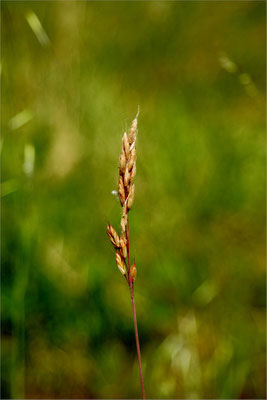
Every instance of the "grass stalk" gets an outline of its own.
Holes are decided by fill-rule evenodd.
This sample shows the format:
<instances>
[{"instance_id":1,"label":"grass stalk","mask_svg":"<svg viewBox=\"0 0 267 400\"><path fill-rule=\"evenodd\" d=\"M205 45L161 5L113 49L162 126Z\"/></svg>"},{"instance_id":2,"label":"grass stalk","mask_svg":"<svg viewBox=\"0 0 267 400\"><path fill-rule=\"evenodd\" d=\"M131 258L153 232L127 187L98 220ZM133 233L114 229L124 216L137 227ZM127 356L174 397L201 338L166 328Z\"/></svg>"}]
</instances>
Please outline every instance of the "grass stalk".
<instances>
[{"instance_id":1,"label":"grass stalk","mask_svg":"<svg viewBox=\"0 0 267 400\"><path fill-rule=\"evenodd\" d=\"M132 306L133 312L133 317L135 332L136 345L138 360L139 367L140 379L142 393L142 397L143 399L147 398L145 396L144 383L142 370L141 355L139 340L138 329L137 321L135 304L134 295L134 289L132 280L131 279L128 281L130 289ZM130 250L129 229L129 217L128 215L127 222L127 226L126 235L127 243L128 263L128 277L130 274Z\"/></svg>"},{"instance_id":2,"label":"grass stalk","mask_svg":"<svg viewBox=\"0 0 267 400\"><path fill-rule=\"evenodd\" d=\"M136 117L133 121L128 134L125 132L122 139L122 151L120 157L120 163L118 189L118 195L122 209L121 224L121 233L119 236L115 230L109 223L107 226L107 233L112 244L115 250L115 256L117 265L120 271L124 276L128 284L130 290L133 314L133 319L135 331L136 346L137 352L141 386L142 394L142 398L145 399L145 394L141 360L141 355L138 331L134 293L134 284L136 277L136 268L135 261L131 266L130 255L129 224L129 212L132 207L134 196L135 185L134 184L134 179L136 172L136 147L137 125L138 113Z\"/></svg>"}]
</instances>

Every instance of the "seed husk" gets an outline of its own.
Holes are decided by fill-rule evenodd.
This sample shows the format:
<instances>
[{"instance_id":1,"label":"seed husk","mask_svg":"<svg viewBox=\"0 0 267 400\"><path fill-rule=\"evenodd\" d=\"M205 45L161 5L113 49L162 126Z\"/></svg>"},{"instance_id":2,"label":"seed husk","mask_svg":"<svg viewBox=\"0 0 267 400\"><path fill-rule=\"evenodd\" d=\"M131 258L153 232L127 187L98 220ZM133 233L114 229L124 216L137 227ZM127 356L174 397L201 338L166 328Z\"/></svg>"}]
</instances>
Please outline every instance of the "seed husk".
<instances>
[{"instance_id":1,"label":"seed husk","mask_svg":"<svg viewBox=\"0 0 267 400\"><path fill-rule=\"evenodd\" d=\"M126 275L126 266L124 261L121 256L119 252L116 252L116 257L115 255L117 265L120 271L123 275Z\"/></svg>"},{"instance_id":2,"label":"seed husk","mask_svg":"<svg viewBox=\"0 0 267 400\"><path fill-rule=\"evenodd\" d=\"M115 248L119 248L120 246L120 240L119 236L114 228L109 224L108 223L106 231L112 244Z\"/></svg>"}]
</instances>

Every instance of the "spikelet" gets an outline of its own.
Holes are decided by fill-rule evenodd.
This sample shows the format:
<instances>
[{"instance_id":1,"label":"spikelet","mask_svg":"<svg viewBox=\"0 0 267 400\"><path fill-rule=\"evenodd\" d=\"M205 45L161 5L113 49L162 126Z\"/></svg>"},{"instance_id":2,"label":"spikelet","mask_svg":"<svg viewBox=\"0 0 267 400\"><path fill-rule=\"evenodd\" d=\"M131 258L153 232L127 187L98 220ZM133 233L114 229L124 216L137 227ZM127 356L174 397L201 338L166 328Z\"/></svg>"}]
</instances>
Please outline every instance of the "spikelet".
<instances>
[{"instance_id":1,"label":"spikelet","mask_svg":"<svg viewBox=\"0 0 267 400\"><path fill-rule=\"evenodd\" d=\"M120 239L117 233L113 227L109 224L108 223L106 231L112 244L115 248L120 248Z\"/></svg>"},{"instance_id":2,"label":"spikelet","mask_svg":"<svg viewBox=\"0 0 267 400\"><path fill-rule=\"evenodd\" d=\"M136 174L136 162L134 162L130 175L130 182L133 182L134 178Z\"/></svg>"},{"instance_id":3,"label":"spikelet","mask_svg":"<svg viewBox=\"0 0 267 400\"><path fill-rule=\"evenodd\" d=\"M132 123L129 133L129 143L130 145L134 142L136 138L137 122L137 116L132 122Z\"/></svg>"},{"instance_id":4,"label":"spikelet","mask_svg":"<svg viewBox=\"0 0 267 400\"><path fill-rule=\"evenodd\" d=\"M124 184L127 191L127 189L130 181L130 177L131 177L127 166L126 169L124 177Z\"/></svg>"},{"instance_id":5,"label":"spikelet","mask_svg":"<svg viewBox=\"0 0 267 400\"><path fill-rule=\"evenodd\" d=\"M130 271L130 275L133 283L135 281L136 277L136 275L137 271L135 261L134 264L131 266Z\"/></svg>"},{"instance_id":6,"label":"spikelet","mask_svg":"<svg viewBox=\"0 0 267 400\"><path fill-rule=\"evenodd\" d=\"M123 146L123 150L125 155L126 160L128 160L130 151L130 146L126 132L125 132L122 139Z\"/></svg>"},{"instance_id":7,"label":"spikelet","mask_svg":"<svg viewBox=\"0 0 267 400\"><path fill-rule=\"evenodd\" d=\"M127 258L127 247L125 235L123 234L120 238L120 252L121 256L125 259Z\"/></svg>"},{"instance_id":8,"label":"spikelet","mask_svg":"<svg viewBox=\"0 0 267 400\"><path fill-rule=\"evenodd\" d=\"M123 203L124 204L126 199L125 196L125 192L123 178L120 174L118 186L118 193L121 204L123 207Z\"/></svg>"},{"instance_id":9,"label":"spikelet","mask_svg":"<svg viewBox=\"0 0 267 400\"><path fill-rule=\"evenodd\" d=\"M136 150L134 146L133 149L131 151L129 160L128 165L128 170L130 171L132 168L136 159Z\"/></svg>"},{"instance_id":10,"label":"spikelet","mask_svg":"<svg viewBox=\"0 0 267 400\"><path fill-rule=\"evenodd\" d=\"M135 186L133 183L130 187L129 192L127 206L128 210L130 210L132 206L134 198L134 192Z\"/></svg>"},{"instance_id":11,"label":"spikelet","mask_svg":"<svg viewBox=\"0 0 267 400\"><path fill-rule=\"evenodd\" d=\"M115 255L117 265L120 271L123 275L126 275L126 266L124 261L121 256L119 252L116 252L116 257Z\"/></svg>"},{"instance_id":12,"label":"spikelet","mask_svg":"<svg viewBox=\"0 0 267 400\"><path fill-rule=\"evenodd\" d=\"M120 156L120 171L123 175L124 174L126 166L126 159L125 154L123 151Z\"/></svg>"}]
</instances>

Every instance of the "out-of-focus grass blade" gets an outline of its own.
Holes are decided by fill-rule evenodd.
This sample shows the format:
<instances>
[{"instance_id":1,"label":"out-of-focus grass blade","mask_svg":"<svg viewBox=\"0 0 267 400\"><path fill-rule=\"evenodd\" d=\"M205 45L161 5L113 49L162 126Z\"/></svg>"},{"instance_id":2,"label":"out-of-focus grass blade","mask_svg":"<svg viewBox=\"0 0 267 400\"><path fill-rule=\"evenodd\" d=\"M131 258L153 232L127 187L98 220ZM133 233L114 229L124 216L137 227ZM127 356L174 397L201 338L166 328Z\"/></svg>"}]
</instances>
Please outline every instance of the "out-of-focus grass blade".
<instances>
[{"instance_id":1,"label":"out-of-focus grass blade","mask_svg":"<svg viewBox=\"0 0 267 400\"><path fill-rule=\"evenodd\" d=\"M40 44L45 47L49 45L50 43L50 41L47 34L44 29L39 19L36 14L32 11L29 11L25 16L28 23L30 27L36 36Z\"/></svg>"},{"instance_id":2,"label":"out-of-focus grass blade","mask_svg":"<svg viewBox=\"0 0 267 400\"><path fill-rule=\"evenodd\" d=\"M253 97L256 95L257 95L257 89L253 81L252 80L251 76L247 73L241 73L239 76L240 83L244 86L246 91L249 95Z\"/></svg>"},{"instance_id":3,"label":"out-of-focus grass blade","mask_svg":"<svg viewBox=\"0 0 267 400\"><path fill-rule=\"evenodd\" d=\"M19 184L17 180L15 179L11 179L2 183L1 184L1 197L3 197L16 191L19 189Z\"/></svg>"},{"instance_id":4,"label":"out-of-focus grass blade","mask_svg":"<svg viewBox=\"0 0 267 400\"><path fill-rule=\"evenodd\" d=\"M3 146L4 142L4 138L2 134L2 137L0 139L0 156L2 153Z\"/></svg>"},{"instance_id":5,"label":"out-of-focus grass blade","mask_svg":"<svg viewBox=\"0 0 267 400\"><path fill-rule=\"evenodd\" d=\"M226 70L227 72L232 73L236 73L238 69L238 68L235 62L229 58L226 54L223 53L219 55L219 62L222 68Z\"/></svg>"},{"instance_id":6,"label":"out-of-focus grass blade","mask_svg":"<svg viewBox=\"0 0 267 400\"><path fill-rule=\"evenodd\" d=\"M23 169L25 174L29 176L31 176L32 175L34 171L35 155L35 149L33 145L31 144L26 144L24 148L24 160Z\"/></svg>"},{"instance_id":7,"label":"out-of-focus grass blade","mask_svg":"<svg viewBox=\"0 0 267 400\"><path fill-rule=\"evenodd\" d=\"M9 123L9 127L13 130L15 130L21 127L31 120L33 117L33 116L32 112L26 109L25 109L10 119Z\"/></svg>"},{"instance_id":8,"label":"out-of-focus grass blade","mask_svg":"<svg viewBox=\"0 0 267 400\"><path fill-rule=\"evenodd\" d=\"M210 303L218 293L218 289L214 281L206 280L196 289L192 296L192 298L197 304L202 305L206 305Z\"/></svg>"},{"instance_id":9,"label":"out-of-focus grass blade","mask_svg":"<svg viewBox=\"0 0 267 400\"><path fill-rule=\"evenodd\" d=\"M256 87L251 77L248 73L244 72L238 74L239 80L240 82L244 87L248 95L252 97L256 96L258 92ZM239 68L238 67L236 63L228 57L228 55L221 53L219 57L219 61L222 68L226 70L228 72L233 74L238 73Z\"/></svg>"}]
</instances>

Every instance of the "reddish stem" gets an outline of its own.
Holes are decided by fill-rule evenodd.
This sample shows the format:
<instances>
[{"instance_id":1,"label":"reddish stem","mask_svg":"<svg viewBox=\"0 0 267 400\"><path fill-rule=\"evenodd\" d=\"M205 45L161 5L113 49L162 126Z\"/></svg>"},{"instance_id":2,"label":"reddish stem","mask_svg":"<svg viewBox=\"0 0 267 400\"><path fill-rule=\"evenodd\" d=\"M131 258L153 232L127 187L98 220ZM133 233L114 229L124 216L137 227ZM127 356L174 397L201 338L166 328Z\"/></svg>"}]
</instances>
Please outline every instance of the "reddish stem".
<instances>
[{"instance_id":1,"label":"reddish stem","mask_svg":"<svg viewBox=\"0 0 267 400\"><path fill-rule=\"evenodd\" d=\"M138 331L136 312L134 297L134 293L133 284L130 272L131 265L130 262L130 254L129 249L130 245L129 240L129 217L127 212L127 221L126 238L127 244L128 264L128 281L130 289L132 305L133 312L133 316L135 331L136 346L138 358L140 377L141 386L142 392L142 398L145 399L145 394L143 376L142 372L141 355L139 340Z\"/></svg>"}]
</instances>

